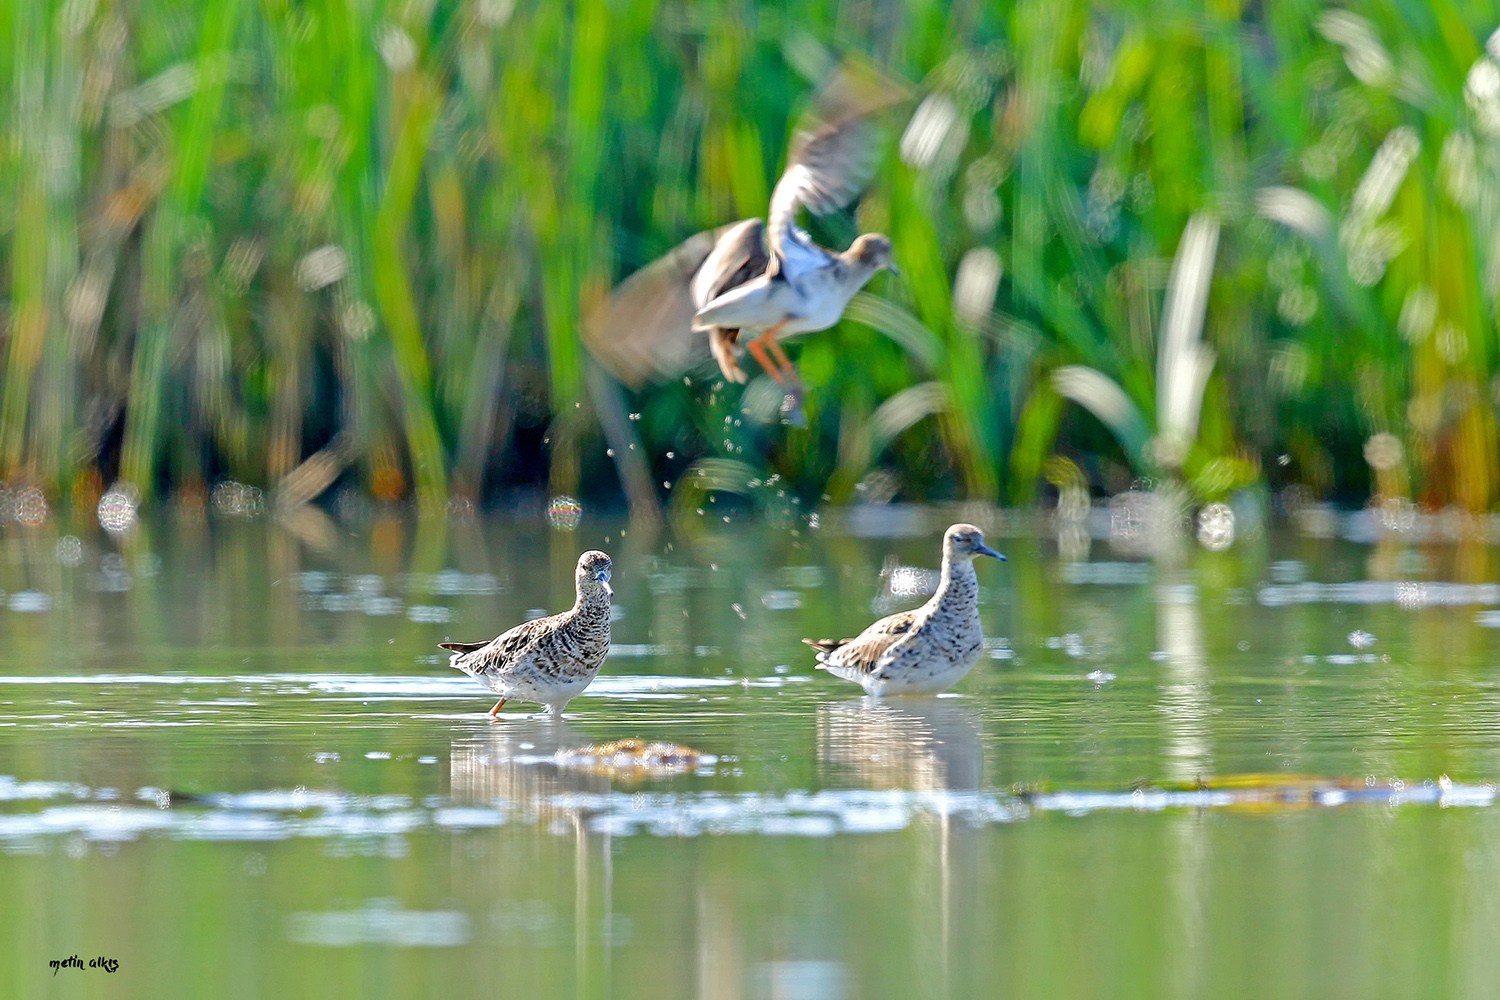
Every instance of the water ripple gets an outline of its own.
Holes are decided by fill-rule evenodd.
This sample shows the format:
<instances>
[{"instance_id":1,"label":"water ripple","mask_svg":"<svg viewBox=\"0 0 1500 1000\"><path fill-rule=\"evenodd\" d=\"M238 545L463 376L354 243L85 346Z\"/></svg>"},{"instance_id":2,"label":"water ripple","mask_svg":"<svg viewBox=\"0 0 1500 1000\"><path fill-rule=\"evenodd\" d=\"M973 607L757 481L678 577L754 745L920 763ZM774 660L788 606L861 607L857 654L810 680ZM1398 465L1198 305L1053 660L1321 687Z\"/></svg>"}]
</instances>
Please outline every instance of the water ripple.
<instances>
[{"instance_id":1,"label":"water ripple","mask_svg":"<svg viewBox=\"0 0 1500 1000\"><path fill-rule=\"evenodd\" d=\"M1471 808L1495 805L1494 785L1462 785L1448 781L1360 783L1327 779L1292 779L1280 784L1255 782L1203 788L1146 788L1129 791L1063 790L1026 794L998 791L830 789L739 793L700 791L646 793L639 791L561 792L532 803L512 802L503 797L485 804L464 804L434 797L419 804L403 794L361 795L336 790L280 789L177 798L157 788L141 788L134 798L156 807L100 803L109 790L52 782L23 782L0 775L0 801L46 803L31 811L0 813L0 850L31 851L55 838L73 834L88 842L128 841L154 834L177 840L266 841L300 838L382 842L427 830L458 834L516 823L534 824L559 815L575 815L594 833L680 837L739 835L822 837L897 832L925 817L951 819L976 827L1019 822L1037 814L1058 813L1074 816L1123 811L1148 813L1190 809L1298 810L1357 806Z\"/></svg>"}]
</instances>

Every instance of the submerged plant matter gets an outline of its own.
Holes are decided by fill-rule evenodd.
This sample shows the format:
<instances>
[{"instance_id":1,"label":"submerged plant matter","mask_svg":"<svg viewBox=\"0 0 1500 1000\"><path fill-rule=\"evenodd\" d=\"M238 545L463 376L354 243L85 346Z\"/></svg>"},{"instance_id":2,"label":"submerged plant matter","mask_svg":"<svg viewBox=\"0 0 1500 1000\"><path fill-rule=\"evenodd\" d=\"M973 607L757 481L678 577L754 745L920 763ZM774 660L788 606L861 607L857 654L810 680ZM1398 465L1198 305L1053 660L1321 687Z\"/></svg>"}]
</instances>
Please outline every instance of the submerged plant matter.
<instances>
[{"instance_id":1,"label":"submerged plant matter","mask_svg":"<svg viewBox=\"0 0 1500 1000\"><path fill-rule=\"evenodd\" d=\"M1297 481L1317 492L1487 511L1500 493L1495 299L1500 292L1500 44L1493 7L1461 2L1420 9L1372 0L1345 7L1097 0L939 6L815 2L718 8L680 2L456 3L43 0L0 7L0 71L9 99L0 129L0 481L37 493L42 509L130 509L169 489L201 507L218 481L247 484L281 506L306 504L336 483L437 511L545 479L551 495L609 496L623 479L634 508L666 506L681 475L726 468L808 499L1031 495L1053 455L1067 456L1094 490L1120 491L1136 476L1178 475L1204 501L1254 480ZM819 241L841 249L860 230L888 232L904 275L878 277L833 330L793 347L808 390L806 431L780 425L775 387L756 370L743 388L705 372L630 394L595 367L578 339L581 320L615 282L705 227L762 212L793 122L842 51L858 52L917 89L856 213L809 222Z\"/></svg>"}]
</instances>

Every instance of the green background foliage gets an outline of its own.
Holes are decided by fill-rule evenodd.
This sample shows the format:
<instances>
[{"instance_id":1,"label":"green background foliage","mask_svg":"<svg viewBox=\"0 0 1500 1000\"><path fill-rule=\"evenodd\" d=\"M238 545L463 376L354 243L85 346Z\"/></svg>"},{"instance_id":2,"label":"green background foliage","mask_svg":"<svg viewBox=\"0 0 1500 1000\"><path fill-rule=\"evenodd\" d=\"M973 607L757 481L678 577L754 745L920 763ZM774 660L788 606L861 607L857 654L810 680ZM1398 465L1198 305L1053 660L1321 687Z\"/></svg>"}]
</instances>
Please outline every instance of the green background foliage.
<instances>
[{"instance_id":1,"label":"green background foliage","mask_svg":"<svg viewBox=\"0 0 1500 1000\"><path fill-rule=\"evenodd\" d=\"M37 485L62 502L88 503L114 480L192 498L226 478L315 494L335 479L428 509L545 479L553 492L616 495L623 474L634 507L653 507L685 473L747 489L771 476L803 497L1030 499L1058 453L1097 490L1121 490L1137 477L1179 479L1206 501L1243 486L1300 481L1318 494L1490 509L1497 496L1495 293L1500 284L1500 44L1485 45L1498 20L1489 3L1155 1L681 3L664 0L365 0L39 0L0 6L0 300L0 480ZM815 237L841 248L860 229L888 232L904 276L878 278L834 330L803 339L798 360L810 389L806 431L779 425L769 383L729 388L706 376L625 393L594 369L578 335L582 318L614 282L698 230L763 212L793 123L820 78L847 52L914 83L915 98L894 117L882 168L856 211L811 223ZM1202 315L1200 379L1163 348L1160 325L1185 229L1195 216L1218 228Z\"/></svg>"}]
</instances>

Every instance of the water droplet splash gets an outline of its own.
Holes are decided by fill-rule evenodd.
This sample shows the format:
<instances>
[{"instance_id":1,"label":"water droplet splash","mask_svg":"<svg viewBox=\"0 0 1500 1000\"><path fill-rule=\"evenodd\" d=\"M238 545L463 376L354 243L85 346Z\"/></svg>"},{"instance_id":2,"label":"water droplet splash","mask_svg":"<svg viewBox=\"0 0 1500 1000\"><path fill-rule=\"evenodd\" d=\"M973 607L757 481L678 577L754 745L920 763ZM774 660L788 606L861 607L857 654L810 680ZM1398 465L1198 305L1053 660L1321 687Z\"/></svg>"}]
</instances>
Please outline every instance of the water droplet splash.
<instances>
[{"instance_id":1,"label":"water droplet splash","mask_svg":"<svg viewBox=\"0 0 1500 1000\"><path fill-rule=\"evenodd\" d=\"M563 494L552 499L547 509L547 520L555 530L571 531L577 528L581 520L583 508L580 502L572 497Z\"/></svg>"},{"instance_id":2,"label":"water droplet splash","mask_svg":"<svg viewBox=\"0 0 1500 1000\"><path fill-rule=\"evenodd\" d=\"M112 533L122 533L132 528L137 522L137 513L139 502L139 493L131 483L117 483L102 496L97 507L97 515L101 527Z\"/></svg>"}]
</instances>

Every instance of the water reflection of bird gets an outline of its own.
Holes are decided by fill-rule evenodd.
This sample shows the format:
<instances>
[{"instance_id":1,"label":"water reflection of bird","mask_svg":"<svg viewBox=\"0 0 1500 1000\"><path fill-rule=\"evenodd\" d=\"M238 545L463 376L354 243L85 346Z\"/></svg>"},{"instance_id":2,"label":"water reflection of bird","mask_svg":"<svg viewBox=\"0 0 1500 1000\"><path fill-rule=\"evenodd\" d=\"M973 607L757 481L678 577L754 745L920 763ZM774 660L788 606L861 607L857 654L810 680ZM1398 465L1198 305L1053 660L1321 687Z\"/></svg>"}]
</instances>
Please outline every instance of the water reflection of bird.
<instances>
[{"instance_id":1,"label":"water reflection of bird","mask_svg":"<svg viewBox=\"0 0 1500 1000\"><path fill-rule=\"evenodd\" d=\"M818 760L825 777L874 789L937 790L977 790L981 784L983 757L979 719L974 710L953 699L921 698L892 702L863 698L819 705L817 721Z\"/></svg>"},{"instance_id":2,"label":"water reflection of bird","mask_svg":"<svg viewBox=\"0 0 1500 1000\"><path fill-rule=\"evenodd\" d=\"M795 222L800 206L823 215L847 205L869 181L877 157L872 118L879 111L905 98L906 90L868 68L850 63L839 68L821 91L793 138L786 169L772 193L767 222L754 218L697 234L620 285L584 329L594 353L623 380L636 385L652 374L673 374L688 366L695 332L707 332L710 349L726 380L742 383L748 380L737 359L741 330L757 334L745 345L767 373L793 398L792 419L800 419L803 384L777 338L826 329L838 321L852 297L881 269L895 271L889 238L873 233L861 234L843 254L820 247Z\"/></svg>"},{"instance_id":3,"label":"water reflection of bird","mask_svg":"<svg viewBox=\"0 0 1500 1000\"><path fill-rule=\"evenodd\" d=\"M554 812L554 796L574 793L607 794L612 784L609 778L585 770L562 768L554 762L557 751L588 742L585 737L561 719L550 717L517 720L501 728L492 727L472 740L456 740L452 745L450 763L451 794L454 800L489 804L501 799L520 811L536 815Z\"/></svg>"},{"instance_id":4,"label":"water reflection of bird","mask_svg":"<svg viewBox=\"0 0 1500 1000\"><path fill-rule=\"evenodd\" d=\"M586 689L598 672L608 652L610 641L610 556L595 549L581 554L575 572L576 600L573 608L563 613L526 622L485 643L441 643L440 647L453 651L449 665L464 671L502 698L489 713L493 718L507 701L513 699L543 704L548 713L560 714L568 702Z\"/></svg>"},{"instance_id":5,"label":"water reflection of bird","mask_svg":"<svg viewBox=\"0 0 1500 1000\"><path fill-rule=\"evenodd\" d=\"M594 743L556 715L517 720L503 728L489 727L475 738L453 742L450 771L453 798L463 801L490 802L500 798L529 813L590 811L576 801L563 809L553 797L569 793L607 794L613 788L684 775L715 759L686 746L631 738Z\"/></svg>"},{"instance_id":6,"label":"water reflection of bird","mask_svg":"<svg viewBox=\"0 0 1500 1000\"><path fill-rule=\"evenodd\" d=\"M981 554L1003 560L1004 556L985 546L981 530L969 523L950 525L944 535L942 568L938 588L929 601L919 608L881 618L853 639L802 640L818 650L818 664L836 676L861 684L871 696L936 694L964 677L978 660L984 643L977 603L978 585L972 559Z\"/></svg>"}]
</instances>

